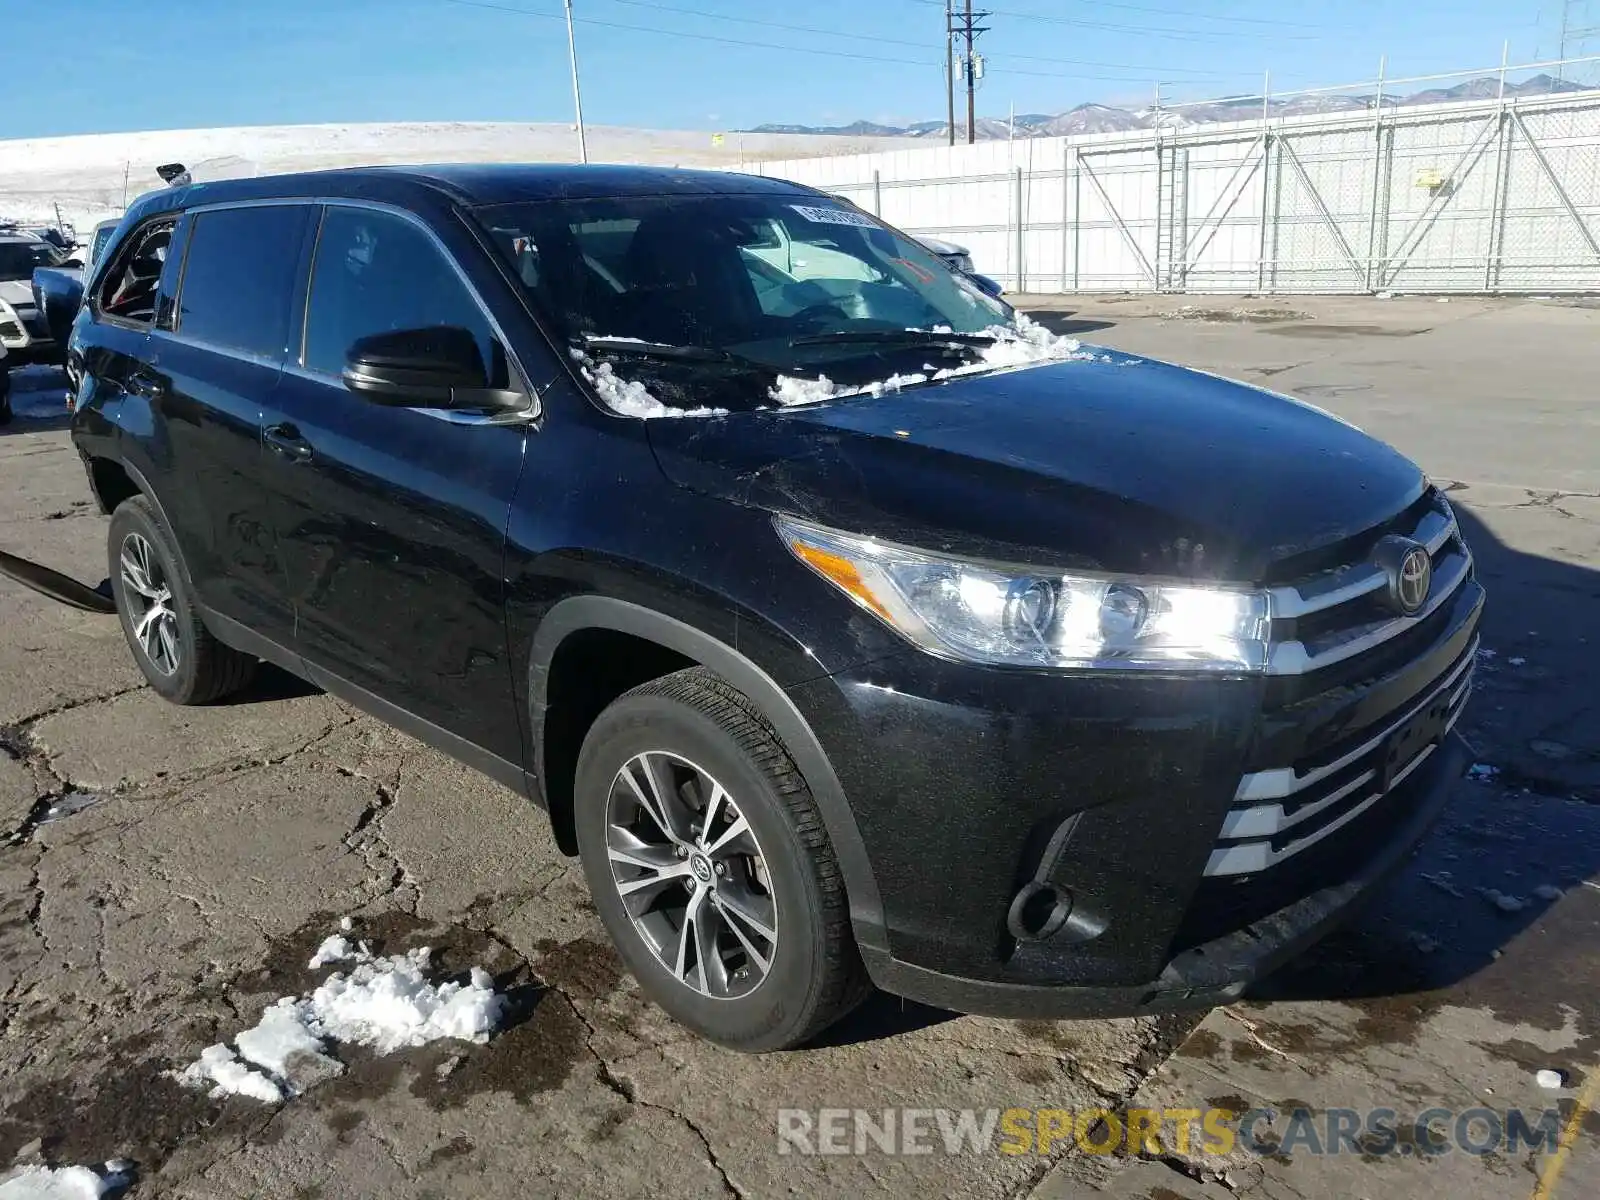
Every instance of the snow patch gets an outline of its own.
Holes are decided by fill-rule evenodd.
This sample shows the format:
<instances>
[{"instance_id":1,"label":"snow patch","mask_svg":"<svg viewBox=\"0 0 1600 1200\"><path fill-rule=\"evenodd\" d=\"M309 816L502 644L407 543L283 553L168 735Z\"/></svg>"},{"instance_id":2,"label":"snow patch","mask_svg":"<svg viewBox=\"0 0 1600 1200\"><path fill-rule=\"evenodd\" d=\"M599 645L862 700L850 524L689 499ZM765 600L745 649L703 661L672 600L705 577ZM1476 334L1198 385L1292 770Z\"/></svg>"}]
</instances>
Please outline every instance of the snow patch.
<instances>
[{"instance_id":1,"label":"snow patch","mask_svg":"<svg viewBox=\"0 0 1600 1200\"><path fill-rule=\"evenodd\" d=\"M353 956L354 951L348 939L341 935L336 934L329 937L321 943L308 963L308 969L315 970L332 963L348 959Z\"/></svg>"},{"instance_id":2,"label":"snow patch","mask_svg":"<svg viewBox=\"0 0 1600 1200\"><path fill-rule=\"evenodd\" d=\"M997 325L982 331L994 341L975 347L976 361L959 367L936 370L929 364L923 373L899 374L851 388L833 383L825 377L808 379L780 375L769 394L779 405L790 406L865 394L875 397L909 386L995 370L1066 361L1114 361L1108 356L1086 351L1078 340L1055 334L1023 314L1017 314L1015 326ZM949 326L937 326L931 329L911 331L938 334L953 334Z\"/></svg>"},{"instance_id":3,"label":"snow patch","mask_svg":"<svg viewBox=\"0 0 1600 1200\"><path fill-rule=\"evenodd\" d=\"M430 984L424 976L432 952L426 947L386 958L368 957L347 974L335 973L305 1003L308 1027L334 1040L371 1046L381 1054L446 1038L485 1044L497 1025L504 1001L494 990L491 978L482 968L473 967L467 983Z\"/></svg>"},{"instance_id":4,"label":"snow patch","mask_svg":"<svg viewBox=\"0 0 1600 1200\"><path fill-rule=\"evenodd\" d=\"M332 935L321 944L311 962L313 969L334 961L353 963L348 970L333 973L307 997L284 997L266 1009L258 1024L236 1035L233 1046L221 1043L205 1048L197 1061L174 1075L188 1087L207 1087L213 1097L235 1094L273 1104L298 1095L313 1085L343 1072L343 1064L325 1052L329 1042L369 1046L382 1055L448 1038L484 1044L496 1029L505 1007L487 972L474 966L465 982L430 983L426 977L432 950L426 947L387 957L374 955L365 943L353 946L343 935Z\"/></svg>"},{"instance_id":5,"label":"snow patch","mask_svg":"<svg viewBox=\"0 0 1600 1200\"><path fill-rule=\"evenodd\" d=\"M191 1087L203 1087L210 1084L209 1095L216 1098L231 1094L241 1095L266 1103L276 1103L284 1098L284 1092L279 1084L242 1063L236 1053L224 1044L219 1043L205 1048L197 1061L177 1074L178 1082Z\"/></svg>"},{"instance_id":6,"label":"snow patch","mask_svg":"<svg viewBox=\"0 0 1600 1200\"><path fill-rule=\"evenodd\" d=\"M127 1186L132 1180L132 1165L121 1159L104 1165L100 1173L82 1166L55 1168L32 1165L21 1167L0 1181L0 1200L98 1200L112 1190Z\"/></svg>"},{"instance_id":7,"label":"snow patch","mask_svg":"<svg viewBox=\"0 0 1600 1200\"><path fill-rule=\"evenodd\" d=\"M825 376L815 379L779 375L768 396L782 406L788 406L821 402L842 395L852 394L856 389L843 388L833 383Z\"/></svg>"},{"instance_id":8,"label":"snow patch","mask_svg":"<svg viewBox=\"0 0 1600 1200\"><path fill-rule=\"evenodd\" d=\"M607 406L620 415L645 419L722 416L729 410L706 407L691 409L675 408L661 403L643 383L623 379L616 375L611 363L597 363L589 356L578 350L573 350L573 357L579 364L580 371Z\"/></svg>"}]
</instances>

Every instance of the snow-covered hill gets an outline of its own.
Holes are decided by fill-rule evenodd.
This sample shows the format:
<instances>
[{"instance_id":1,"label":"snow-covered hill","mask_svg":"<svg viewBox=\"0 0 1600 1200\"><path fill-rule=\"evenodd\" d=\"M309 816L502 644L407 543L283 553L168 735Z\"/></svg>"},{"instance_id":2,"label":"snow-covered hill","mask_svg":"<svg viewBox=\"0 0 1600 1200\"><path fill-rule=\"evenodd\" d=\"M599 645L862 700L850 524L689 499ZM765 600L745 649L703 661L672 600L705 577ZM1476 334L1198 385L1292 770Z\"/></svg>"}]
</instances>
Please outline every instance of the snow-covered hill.
<instances>
[{"instance_id":1,"label":"snow-covered hill","mask_svg":"<svg viewBox=\"0 0 1600 1200\"><path fill-rule=\"evenodd\" d=\"M1013 122L980 117L976 125L979 140L1111 132L1153 127L1159 123L1163 128L1252 119L1261 115L1262 102L1260 96L1246 96L1164 108L1158 113L1150 108L1127 108L1088 103L1056 115L1034 114L1017 116ZM1269 101L1269 114L1274 117L1340 112L1373 108L1376 94L1329 93L1292 96ZM947 124L942 121L916 123L902 127L865 122L835 127L810 127L802 125L758 125L752 133L768 132L910 136L927 139L946 137ZM1482 76L1449 88L1433 88L1407 95L1384 95L1385 108L1490 97L1498 94L1499 79ZM1579 84L1542 74L1506 85L1507 96L1529 96L1583 90ZM957 140L964 140L965 124L958 118Z\"/></svg>"},{"instance_id":2,"label":"snow-covered hill","mask_svg":"<svg viewBox=\"0 0 1600 1200\"><path fill-rule=\"evenodd\" d=\"M196 181L377 163L533 161L577 161L576 133L566 124L458 123L413 123L219 128L0 141L0 218L35 220L52 218L54 204L80 231L123 210L123 199L163 186L153 170L160 164L179 160L189 166ZM586 132L592 161L735 168L744 162L854 153L885 149L885 136L729 133L716 145L710 133L590 126Z\"/></svg>"}]
</instances>

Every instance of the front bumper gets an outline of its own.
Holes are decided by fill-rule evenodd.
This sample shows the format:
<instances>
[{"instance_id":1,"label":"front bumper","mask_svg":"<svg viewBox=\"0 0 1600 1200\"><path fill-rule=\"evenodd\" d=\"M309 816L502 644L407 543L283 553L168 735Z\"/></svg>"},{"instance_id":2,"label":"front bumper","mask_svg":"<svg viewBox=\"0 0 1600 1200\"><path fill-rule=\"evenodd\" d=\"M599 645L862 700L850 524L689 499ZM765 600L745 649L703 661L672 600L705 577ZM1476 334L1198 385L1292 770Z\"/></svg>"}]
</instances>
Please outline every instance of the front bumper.
<instances>
[{"instance_id":1,"label":"front bumper","mask_svg":"<svg viewBox=\"0 0 1600 1200\"><path fill-rule=\"evenodd\" d=\"M831 758L856 821L882 902L882 926L856 929L863 958L875 984L904 997L969 1012L1036 1017L1110 1015L1223 1003L1327 932L1398 867L1437 817L1464 762L1460 741L1451 733L1374 803L1358 785L1343 800L1327 790L1370 765L1353 759L1303 802L1286 798L1283 814L1295 824L1272 843L1293 852L1257 871L1218 871L1218 847L1252 802L1242 784L1272 767L1341 761L1383 731L1447 685L1454 696L1464 663L1470 664L1483 593L1474 580L1369 679L1343 676L1321 693L1284 695L1265 679L1032 674L949 664L917 654L883 660L789 689ZM1030 888L1054 904L1035 912Z\"/></svg>"},{"instance_id":2,"label":"front bumper","mask_svg":"<svg viewBox=\"0 0 1600 1200\"><path fill-rule=\"evenodd\" d=\"M1238 999L1250 984L1267 976L1350 918L1409 858L1445 808L1452 785L1467 766L1468 754L1459 736L1452 734L1423 767L1401 803L1404 815L1355 875L1317 890L1230 933L1179 952L1146 982L1130 985L1067 986L972 979L942 973L884 955L863 954L869 973L879 988L922 1003L963 1012L1014 1018L1075 1018L1119 1016L1222 1005Z\"/></svg>"}]
</instances>

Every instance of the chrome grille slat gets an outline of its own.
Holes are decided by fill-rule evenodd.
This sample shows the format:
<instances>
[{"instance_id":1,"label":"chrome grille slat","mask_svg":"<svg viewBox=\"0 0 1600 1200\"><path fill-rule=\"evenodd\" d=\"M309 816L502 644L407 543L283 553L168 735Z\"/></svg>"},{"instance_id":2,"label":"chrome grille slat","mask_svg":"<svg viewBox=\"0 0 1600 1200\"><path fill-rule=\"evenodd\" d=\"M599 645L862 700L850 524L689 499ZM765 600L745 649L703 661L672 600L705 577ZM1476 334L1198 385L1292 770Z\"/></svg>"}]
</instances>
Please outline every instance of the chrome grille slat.
<instances>
[{"instance_id":1,"label":"chrome grille slat","mask_svg":"<svg viewBox=\"0 0 1600 1200\"><path fill-rule=\"evenodd\" d=\"M1343 788L1340 793L1287 818L1275 829L1265 829L1272 811L1283 812L1280 803L1243 811L1263 814L1251 822L1252 827L1263 831L1252 835L1256 840L1219 842L1209 858L1203 874L1208 877L1240 875L1266 870L1308 849L1354 820L1389 795L1429 758L1437 747L1437 743L1426 747L1395 775L1388 790L1372 792L1342 814L1279 848L1273 846L1271 838L1360 789L1354 786ZM1471 691L1470 671L1452 694L1450 712L1444 723L1444 734L1451 732L1462 714ZM1449 686L1449 682L1429 693L1429 703ZM1376 772L1366 772L1359 782L1369 783Z\"/></svg>"},{"instance_id":2,"label":"chrome grille slat","mask_svg":"<svg viewBox=\"0 0 1600 1200\"><path fill-rule=\"evenodd\" d=\"M1271 589L1269 593L1270 612L1274 618L1296 618L1337 606L1381 588L1385 582L1384 572L1371 561L1346 565L1310 581ZM1407 536L1425 546L1430 554L1436 554L1459 532L1453 514L1446 509L1434 509L1426 512Z\"/></svg>"},{"instance_id":3,"label":"chrome grille slat","mask_svg":"<svg viewBox=\"0 0 1600 1200\"><path fill-rule=\"evenodd\" d=\"M1340 662L1370 650L1420 624L1446 603L1470 576L1473 559L1463 543L1458 552L1448 556L1435 570L1428 600L1418 612L1411 616L1397 616L1392 619L1340 632L1341 639L1321 649L1309 650L1304 642L1295 640L1278 643L1271 648L1266 670L1268 675L1300 675Z\"/></svg>"},{"instance_id":4,"label":"chrome grille slat","mask_svg":"<svg viewBox=\"0 0 1600 1200\"><path fill-rule=\"evenodd\" d=\"M1392 733L1472 670L1479 641L1475 637L1467 653L1446 678L1365 742L1334 761L1298 776L1292 767L1271 769L1244 775L1235 798L1235 803L1288 797L1315 784L1350 765L1379 746Z\"/></svg>"}]
</instances>

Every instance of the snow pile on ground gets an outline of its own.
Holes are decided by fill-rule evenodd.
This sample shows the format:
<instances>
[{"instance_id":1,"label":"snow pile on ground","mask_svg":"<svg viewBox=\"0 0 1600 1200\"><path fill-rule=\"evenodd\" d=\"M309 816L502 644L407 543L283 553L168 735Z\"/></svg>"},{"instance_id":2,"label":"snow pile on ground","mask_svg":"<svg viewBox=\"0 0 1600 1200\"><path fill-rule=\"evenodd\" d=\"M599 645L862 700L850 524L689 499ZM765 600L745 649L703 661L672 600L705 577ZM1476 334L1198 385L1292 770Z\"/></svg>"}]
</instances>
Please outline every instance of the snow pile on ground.
<instances>
[{"instance_id":1,"label":"snow pile on ground","mask_svg":"<svg viewBox=\"0 0 1600 1200\"><path fill-rule=\"evenodd\" d=\"M270 1104L294 1097L315 1084L343 1072L343 1064L325 1052L330 1042L369 1046L381 1054L449 1038L484 1044L496 1028L505 1006L486 971L473 967L467 982L430 983L426 977L432 951L426 947L387 957L374 955L365 943L353 944L344 935L332 935L319 946L309 964L313 970L336 962L351 964L348 970L334 973L307 997L284 997L268 1008L255 1026L236 1035L233 1046L221 1043L208 1047L197 1061L175 1075L187 1086L208 1087L212 1096L239 1094Z\"/></svg>"},{"instance_id":2,"label":"snow pile on ground","mask_svg":"<svg viewBox=\"0 0 1600 1200\"><path fill-rule=\"evenodd\" d=\"M0 1180L0 1200L97 1200L113 1190L125 1187L132 1181L132 1164L117 1160L106 1164L98 1171L80 1166L57 1168L30 1165L22 1167Z\"/></svg>"}]
</instances>

